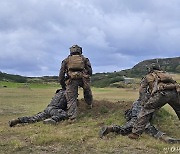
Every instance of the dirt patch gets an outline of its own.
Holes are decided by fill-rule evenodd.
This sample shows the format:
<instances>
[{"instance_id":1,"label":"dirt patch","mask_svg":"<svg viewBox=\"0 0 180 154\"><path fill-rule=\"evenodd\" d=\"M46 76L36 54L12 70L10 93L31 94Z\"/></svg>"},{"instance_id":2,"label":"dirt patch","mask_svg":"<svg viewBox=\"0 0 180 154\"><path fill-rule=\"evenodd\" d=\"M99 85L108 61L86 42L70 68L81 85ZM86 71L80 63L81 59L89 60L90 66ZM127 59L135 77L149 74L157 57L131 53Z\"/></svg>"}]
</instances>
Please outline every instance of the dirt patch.
<instances>
[{"instance_id":1,"label":"dirt patch","mask_svg":"<svg viewBox=\"0 0 180 154\"><path fill-rule=\"evenodd\" d=\"M78 113L80 117L85 117L90 116L94 118L97 118L101 116L105 116L109 114L114 113L118 111L123 113L128 109L131 107L132 103L133 102L127 102L123 101L113 102L101 100L102 101L94 100L93 103L93 107L92 109L88 109L88 106L83 99L82 99L78 101L78 107L79 113Z\"/></svg>"},{"instance_id":2,"label":"dirt patch","mask_svg":"<svg viewBox=\"0 0 180 154\"><path fill-rule=\"evenodd\" d=\"M103 106L104 106L111 110L115 109L117 110L118 108L125 109L125 110L129 108L130 108L130 107L132 104L132 102L127 102L123 101L113 102L103 100L99 101L98 100L94 100L93 103L93 108L98 110L100 108ZM78 106L81 111L84 111L82 110L87 109L87 106L84 100L82 99L78 101Z\"/></svg>"}]
</instances>

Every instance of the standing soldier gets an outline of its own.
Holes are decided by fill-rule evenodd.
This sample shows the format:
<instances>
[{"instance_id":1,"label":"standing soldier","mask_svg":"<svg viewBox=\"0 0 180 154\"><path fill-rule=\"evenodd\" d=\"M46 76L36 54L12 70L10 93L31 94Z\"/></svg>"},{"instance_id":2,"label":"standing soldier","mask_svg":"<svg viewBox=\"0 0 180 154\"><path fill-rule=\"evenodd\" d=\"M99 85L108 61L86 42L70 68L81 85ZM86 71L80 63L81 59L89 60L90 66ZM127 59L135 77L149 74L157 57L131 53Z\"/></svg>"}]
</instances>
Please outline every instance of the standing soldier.
<instances>
[{"instance_id":1,"label":"standing soldier","mask_svg":"<svg viewBox=\"0 0 180 154\"><path fill-rule=\"evenodd\" d=\"M172 78L169 74L163 71L161 71L159 66L155 64L152 64L150 68L149 72L143 79L141 83L141 90L142 94L146 92L148 90L151 95L149 99L146 101L142 103L144 103L142 109L139 114L138 118L133 127L132 132L129 136L129 138L134 139L138 139L140 135L144 132L146 125L148 124L152 114L157 110L159 109L167 103L174 109L180 121L180 106L179 89L179 85Z\"/></svg>"},{"instance_id":2,"label":"standing soldier","mask_svg":"<svg viewBox=\"0 0 180 154\"><path fill-rule=\"evenodd\" d=\"M67 58L62 61L62 63L59 75L59 80L61 85L63 89L66 89L66 95L67 105L68 115L71 120L75 119L77 115L77 106L78 88L79 86L83 88L84 95L84 99L87 104L91 109L92 107L92 100L93 102L92 94L90 86L90 77L92 74L92 70L91 65L89 59L84 57L82 54L82 49L81 47L77 45L72 45L74 46L70 47L70 54Z\"/></svg>"}]
</instances>

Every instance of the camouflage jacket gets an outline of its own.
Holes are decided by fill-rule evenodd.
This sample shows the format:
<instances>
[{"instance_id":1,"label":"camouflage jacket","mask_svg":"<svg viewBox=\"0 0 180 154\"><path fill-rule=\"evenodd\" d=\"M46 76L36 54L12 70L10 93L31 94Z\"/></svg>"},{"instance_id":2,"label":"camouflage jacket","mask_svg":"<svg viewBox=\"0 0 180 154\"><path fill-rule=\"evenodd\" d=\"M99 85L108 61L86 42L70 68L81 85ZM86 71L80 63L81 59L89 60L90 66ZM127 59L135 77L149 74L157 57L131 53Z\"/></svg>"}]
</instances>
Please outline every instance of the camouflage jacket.
<instances>
[{"instance_id":1,"label":"camouflage jacket","mask_svg":"<svg viewBox=\"0 0 180 154\"><path fill-rule=\"evenodd\" d=\"M151 95L150 94L148 81L147 80L145 76L144 79L143 77L140 84L139 93L139 99L138 100L143 104L149 99Z\"/></svg>"},{"instance_id":2,"label":"camouflage jacket","mask_svg":"<svg viewBox=\"0 0 180 154\"><path fill-rule=\"evenodd\" d=\"M51 107L59 109L66 110L67 108L67 103L65 95L65 91L60 89L59 91L58 89L55 95L52 99L50 103L48 104L47 108Z\"/></svg>"},{"instance_id":3,"label":"camouflage jacket","mask_svg":"<svg viewBox=\"0 0 180 154\"><path fill-rule=\"evenodd\" d=\"M68 61L68 57L62 61L61 67L59 73L59 81L63 89L65 89L65 81L69 78L68 73L68 69L67 65ZM88 58L85 58L83 55L85 64L85 69L84 73L90 76L92 75L92 69L91 64Z\"/></svg>"}]
</instances>

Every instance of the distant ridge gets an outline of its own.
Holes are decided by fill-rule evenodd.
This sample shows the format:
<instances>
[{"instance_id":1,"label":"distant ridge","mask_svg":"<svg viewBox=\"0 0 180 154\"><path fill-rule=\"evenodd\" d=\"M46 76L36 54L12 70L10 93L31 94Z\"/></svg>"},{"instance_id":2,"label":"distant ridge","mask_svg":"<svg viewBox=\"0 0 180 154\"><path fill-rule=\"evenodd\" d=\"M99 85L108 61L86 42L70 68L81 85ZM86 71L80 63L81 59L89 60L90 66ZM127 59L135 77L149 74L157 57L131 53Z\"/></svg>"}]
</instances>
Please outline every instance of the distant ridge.
<instances>
[{"instance_id":1,"label":"distant ridge","mask_svg":"<svg viewBox=\"0 0 180 154\"><path fill-rule=\"evenodd\" d=\"M22 76L18 75L16 75L4 73L0 71L0 81L13 81L14 82L23 83L27 82L27 77Z\"/></svg>"},{"instance_id":2,"label":"distant ridge","mask_svg":"<svg viewBox=\"0 0 180 154\"><path fill-rule=\"evenodd\" d=\"M133 68L125 70L119 71L123 74L129 77L138 77L143 75L147 73L147 68L150 64L154 63L158 63L161 66L162 70L169 72L176 73L180 73L180 57L176 57L174 58L159 58L155 59L145 60L141 62L140 62L133 67Z\"/></svg>"},{"instance_id":3,"label":"distant ridge","mask_svg":"<svg viewBox=\"0 0 180 154\"><path fill-rule=\"evenodd\" d=\"M95 86L103 87L108 86L111 84L121 81L123 81L124 78L122 77L141 77L145 74L147 73L147 67L152 63L158 63L161 67L164 70L168 72L175 73L180 73L180 57L176 57L172 58L161 58L146 60L140 62L130 69L129 69L118 71L107 73L99 73L93 74L92 79L92 85ZM18 75L14 75L0 72L0 81L5 81L22 82L20 83L28 82L32 82L30 81L37 82L58 82L58 77L56 76L52 76L34 77L26 77Z\"/></svg>"}]
</instances>

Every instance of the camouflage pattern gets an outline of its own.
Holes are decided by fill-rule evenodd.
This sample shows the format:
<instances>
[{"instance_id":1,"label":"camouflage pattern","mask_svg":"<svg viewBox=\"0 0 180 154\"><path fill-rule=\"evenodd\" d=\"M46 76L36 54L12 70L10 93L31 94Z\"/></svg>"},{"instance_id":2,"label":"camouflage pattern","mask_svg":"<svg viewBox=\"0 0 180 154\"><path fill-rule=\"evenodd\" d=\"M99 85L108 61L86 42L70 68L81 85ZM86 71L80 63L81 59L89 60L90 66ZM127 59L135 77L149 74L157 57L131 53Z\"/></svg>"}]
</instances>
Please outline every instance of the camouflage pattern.
<instances>
[{"instance_id":1,"label":"camouflage pattern","mask_svg":"<svg viewBox=\"0 0 180 154\"><path fill-rule=\"evenodd\" d=\"M125 119L127 120L126 124L122 126L114 125L113 128L113 132L116 132L117 134L126 135L130 134L132 131L134 125L137 120L137 118L142 108L142 106L140 100L138 100L134 102L131 108L126 111L125 112ZM145 127L145 132L150 135L156 138L160 138L161 136L165 134L165 133L162 132L157 129L156 127L149 123L147 123L147 125ZM152 118L152 115L151 116Z\"/></svg>"},{"instance_id":2,"label":"camouflage pattern","mask_svg":"<svg viewBox=\"0 0 180 154\"><path fill-rule=\"evenodd\" d=\"M51 118L57 122L59 122L60 121L68 118L66 111L67 107L67 102L65 96L65 91L63 90L58 90L54 97L52 99L50 103L44 111L40 112L33 116L19 117L18 119L20 124L21 123L33 123L38 122L44 120L48 118Z\"/></svg>"},{"instance_id":3,"label":"camouflage pattern","mask_svg":"<svg viewBox=\"0 0 180 154\"><path fill-rule=\"evenodd\" d=\"M176 90L163 90L165 91L158 92L153 95L144 105L142 109L139 114L137 121L134 126L132 132L138 134L142 134L145 129L146 125L148 124L151 117L154 112L159 109L163 106L168 103L175 111L179 119L180 119L180 101L177 94Z\"/></svg>"},{"instance_id":4,"label":"camouflage pattern","mask_svg":"<svg viewBox=\"0 0 180 154\"><path fill-rule=\"evenodd\" d=\"M63 89L66 89L66 95L68 115L69 116L71 120L72 119L76 118L77 114L77 103L78 91L78 87L82 87L83 89L85 102L89 105L92 105L93 98L92 96L92 92L90 86L90 77L92 74L92 70L90 62L88 58L85 58L83 55L84 64L85 62L85 67L81 73L83 74L81 79L72 79L69 75L68 65L68 57L64 60L62 62L60 71L59 76L59 81Z\"/></svg>"},{"instance_id":5,"label":"camouflage pattern","mask_svg":"<svg viewBox=\"0 0 180 154\"><path fill-rule=\"evenodd\" d=\"M146 77L143 77L140 84L139 95L139 99L133 103L132 107L126 111L125 112L125 119L127 120L126 124L122 126L114 125L111 128L110 126L102 128L102 129L100 132L100 137L110 132L116 132L117 134L126 135L127 135L133 132L136 133L138 132L133 131L137 128L137 130L141 128L142 128L142 126L137 125L137 122L142 115L141 115L143 111L146 106L146 102L147 102L155 99L152 99L151 91L150 91ZM146 120L145 124L144 122L143 124L143 131L148 134L154 137L162 140L169 143L179 143L179 140L177 139L171 138L164 133L160 131L154 126L150 123L151 119L153 119L154 113L155 110L149 110L149 111L145 113L148 113L148 117L146 116L143 117L142 120ZM174 105L174 109L179 116L179 104L178 95L175 89L170 89L172 90L165 89L167 90L156 92L154 96L157 95L161 94L161 98L160 96L155 96L162 102L171 102L172 108ZM165 94L167 98L168 96L168 99L164 97ZM136 126L140 126L138 127L134 127ZM162 105L164 104L159 104Z\"/></svg>"},{"instance_id":6,"label":"camouflage pattern","mask_svg":"<svg viewBox=\"0 0 180 154\"><path fill-rule=\"evenodd\" d=\"M143 79L141 83L141 88L140 90L142 94L142 96L145 95L146 91L148 90L150 94L150 98L144 101L143 102L142 104L143 106L140 112L137 120L133 128L132 132L135 134L139 134L139 135L143 133L152 116L152 114L163 106L168 103L175 111L179 119L180 119L180 101L176 88L174 88L165 88L169 86L163 86L163 88L155 88L157 89L153 92L154 87L158 86L159 83L155 84L156 80L150 80L149 78L149 74L147 74ZM171 84L171 87L172 87L172 82L170 83L164 83L167 84ZM175 82L174 80L174 84L178 84Z\"/></svg>"},{"instance_id":7,"label":"camouflage pattern","mask_svg":"<svg viewBox=\"0 0 180 154\"><path fill-rule=\"evenodd\" d=\"M67 65L68 61L68 57L62 61L61 66L59 73L59 80L60 84L64 90L65 88L66 90L66 81L71 78L69 77L68 72L68 67ZM85 64L85 69L83 71L84 78L88 78L89 79L92 74L92 69L91 64L88 58L85 58L83 55Z\"/></svg>"},{"instance_id":8,"label":"camouflage pattern","mask_svg":"<svg viewBox=\"0 0 180 154\"><path fill-rule=\"evenodd\" d=\"M157 63L153 63L149 65L151 66L148 67L148 71L151 72L154 70L161 70L160 65Z\"/></svg>"},{"instance_id":9,"label":"camouflage pattern","mask_svg":"<svg viewBox=\"0 0 180 154\"><path fill-rule=\"evenodd\" d=\"M77 53L83 54L82 53L82 47L81 47L77 45L72 45L74 46L70 47L70 54Z\"/></svg>"},{"instance_id":10,"label":"camouflage pattern","mask_svg":"<svg viewBox=\"0 0 180 154\"><path fill-rule=\"evenodd\" d=\"M76 117L77 115L77 102L78 92L78 88L79 86L83 88L84 98L85 102L89 105L93 104L92 103L92 93L90 87L90 85L87 85L91 82L87 81L90 79L84 79L84 81L82 80L69 80L67 81L66 90L66 96L67 104L68 114L72 119Z\"/></svg>"}]
</instances>

